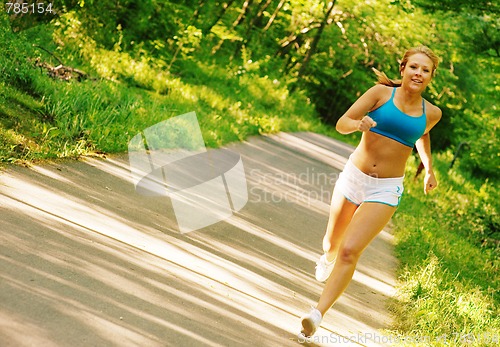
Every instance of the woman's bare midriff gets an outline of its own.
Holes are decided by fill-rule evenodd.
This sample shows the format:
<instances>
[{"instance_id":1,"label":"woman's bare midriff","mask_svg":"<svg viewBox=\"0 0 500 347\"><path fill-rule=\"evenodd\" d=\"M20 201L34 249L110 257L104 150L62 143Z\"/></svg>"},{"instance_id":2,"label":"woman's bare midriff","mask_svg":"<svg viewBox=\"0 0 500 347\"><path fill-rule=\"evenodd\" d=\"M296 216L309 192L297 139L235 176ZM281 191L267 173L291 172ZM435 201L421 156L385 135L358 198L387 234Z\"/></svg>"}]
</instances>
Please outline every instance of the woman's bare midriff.
<instances>
[{"instance_id":1,"label":"woman's bare midriff","mask_svg":"<svg viewBox=\"0 0 500 347\"><path fill-rule=\"evenodd\" d=\"M387 178L400 177L404 176L406 163L408 158L412 152L412 148L404 145L396 141L381 135L369 131L363 133L361 141L351 156L352 161L356 167L366 174L378 178Z\"/></svg>"}]
</instances>

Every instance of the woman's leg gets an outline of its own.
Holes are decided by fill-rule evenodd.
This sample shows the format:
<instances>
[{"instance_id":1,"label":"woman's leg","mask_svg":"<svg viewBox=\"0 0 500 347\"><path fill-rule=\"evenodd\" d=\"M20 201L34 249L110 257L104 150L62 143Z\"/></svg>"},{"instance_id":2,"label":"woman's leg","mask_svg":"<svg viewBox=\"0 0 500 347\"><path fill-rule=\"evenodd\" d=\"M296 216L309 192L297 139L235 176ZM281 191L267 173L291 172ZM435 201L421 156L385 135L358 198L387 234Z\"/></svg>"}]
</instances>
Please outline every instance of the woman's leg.
<instances>
[{"instance_id":1,"label":"woman's leg","mask_svg":"<svg viewBox=\"0 0 500 347\"><path fill-rule=\"evenodd\" d=\"M379 203L364 203L358 207L351 220L344 232L342 242L339 248L337 259L332 272L326 283L318 303L317 308L323 316L328 310L337 300L347 287L351 280L358 260L364 250L389 221L397 208Z\"/></svg>"},{"instance_id":2,"label":"woman's leg","mask_svg":"<svg viewBox=\"0 0 500 347\"><path fill-rule=\"evenodd\" d=\"M358 206L348 201L340 191L341 190L335 188L333 191L329 217L325 235L323 239L323 250L329 262L333 261L335 258L343 237L344 233L352 218L352 217Z\"/></svg>"}]
</instances>

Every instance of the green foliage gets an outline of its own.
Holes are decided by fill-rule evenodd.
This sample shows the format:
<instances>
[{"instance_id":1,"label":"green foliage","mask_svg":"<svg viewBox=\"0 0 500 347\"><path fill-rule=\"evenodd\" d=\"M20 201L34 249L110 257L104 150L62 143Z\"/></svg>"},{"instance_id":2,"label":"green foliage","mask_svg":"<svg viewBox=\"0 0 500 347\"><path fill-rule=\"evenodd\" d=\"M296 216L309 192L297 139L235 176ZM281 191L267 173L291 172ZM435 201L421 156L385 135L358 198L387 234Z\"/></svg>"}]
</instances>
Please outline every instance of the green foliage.
<instances>
[{"instance_id":1,"label":"green foliage","mask_svg":"<svg viewBox=\"0 0 500 347\"><path fill-rule=\"evenodd\" d=\"M405 197L395 217L397 245L396 251L404 266L401 270L399 294L393 308L398 318L396 328L392 333L397 336L419 335L432 337L432 341L414 345L422 346L463 345L465 340L472 346L492 346L491 339L500 334L500 309L498 304L500 297L498 272L500 268L500 220L498 216L499 204L496 192L496 185L490 181L483 181L453 168L449 170L450 153L444 153L438 156L435 165L440 186L428 196L423 196L421 180L407 180ZM414 172L417 162L413 159L407 173ZM444 336L449 344L443 343ZM470 341L473 336L477 341Z\"/></svg>"},{"instance_id":2,"label":"green foliage","mask_svg":"<svg viewBox=\"0 0 500 347\"><path fill-rule=\"evenodd\" d=\"M409 345L416 346L494 346L498 341L498 335L500 331L499 310L489 292L471 284L465 284L443 266L438 257L431 253L428 258L422 259L423 265L413 269L408 268L401 277L405 284L400 288L398 300L405 306L396 310L401 317L397 331L392 334L400 337L416 335L414 340L422 342Z\"/></svg>"},{"instance_id":3,"label":"green foliage","mask_svg":"<svg viewBox=\"0 0 500 347\"><path fill-rule=\"evenodd\" d=\"M496 14L500 13L500 7L498 3L494 1L488 0L478 0L474 1L462 0L442 0L438 2L431 0L412 0L413 3L426 9L432 12L439 11L452 11L456 12L469 11L483 12L496 13Z\"/></svg>"},{"instance_id":4,"label":"green foliage","mask_svg":"<svg viewBox=\"0 0 500 347\"><path fill-rule=\"evenodd\" d=\"M192 60L188 57L200 43L199 29L189 27L176 39L181 47L175 69L182 73L174 74L168 71L165 60L156 57L143 47L139 55L122 48L123 31L120 27L114 32L116 44L108 50L91 36L74 11L60 17L54 24L54 28L42 27L30 31L31 35L36 34L38 44L63 55L63 60L81 64L80 68L97 77L81 82L73 81L68 83L50 79L27 62L29 91L34 95L44 95L33 112L43 115L48 122L37 124L31 132L26 127L23 137L33 145L20 155L12 145L7 145L1 160L10 161L48 157L65 157L92 153L96 151L113 152L126 151L128 142L134 135L146 128L170 117L196 110L207 146L216 147L232 141L241 141L251 135L277 132L282 130L297 131L303 130L325 132L329 131L314 115L313 106L304 95L298 94L291 96L285 83L259 74L259 64L252 61L250 50L244 50L243 65L222 67ZM34 49L30 54L44 60L53 58L43 51ZM65 45L55 47L52 41ZM16 42L25 42L17 35ZM51 29L53 33L52 37L46 35ZM46 146L34 146L46 142ZM15 138L5 143L15 142Z\"/></svg>"},{"instance_id":5,"label":"green foliage","mask_svg":"<svg viewBox=\"0 0 500 347\"><path fill-rule=\"evenodd\" d=\"M0 14L0 45L5 48L0 51L0 162L11 162L33 160L42 157L51 157L51 147L61 145L57 141L53 141L54 132L50 116L43 113L44 100L32 95L36 94L32 87L33 75L37 73L33 64L28 58L33 56L34 52L24 33L15 34L11 30L9 20L3 10Z\"/></svg>"},{"instance_id":6,"label":"green foliage","mask_svg":"<svg viewBox=\"0 0 500 347\"><path fill-rule=\"evenodd\" d=\"M304 2L297 0L283 2L281 9L274 1L263 11L264 2L252 4L246 12L234 1L226 8L210 2L172 2L126 0L115 3L93 1L59 19L55 42L64 42L66 56L94 71L102 77L161 93L167 93L168 73L189 77L190 72L183 68L183 61L191 60L224 65L231 69L251 64L255 74L288 83L290 91L303 90L311 100L321 118L332 126L358 96L372 85L375 79L370 68L375 67L394 77L398 76L398 60L407 48L419 44L427 44L441 57L440 68L426 95L427 99L443 109L443 118L432 132L433 149L456 148L462 142L469 142L469 149L460 160L461 167L482 176L498 176L498 157L495 151L498 110L491 108L499 72L498 62L494 56L498 54L498 19L487 11L471 11L458 14L424 12L420 7L428 9L432 2L389 1L339 2L332 13L312 60L305 69L301 70L304 58L310 49L326 9L325 1ZM441 9L457 9L451 3ZM457 31L457 27L468 27L467 31ZM471 50L484 56L470 55ZM485 154L491 161L483 161ZM477 137L478 128L483 136Z\"/></svg>"},{"instance_id":7,"label":"green foliage","mask_svg":"<svg viewBox=\"0 0 500 347\"><path fill-rule=\"evenodd\" d=\"M0 44L2 47L2 51L0 55L0 81L8 82L14 85L21 86L27 84L29 80L29 77L33 69L27 60L31 52L23 34L14 34L11 30L9 21L7 15L2 11L0 14Z\"/></svg>"}]
</instances>

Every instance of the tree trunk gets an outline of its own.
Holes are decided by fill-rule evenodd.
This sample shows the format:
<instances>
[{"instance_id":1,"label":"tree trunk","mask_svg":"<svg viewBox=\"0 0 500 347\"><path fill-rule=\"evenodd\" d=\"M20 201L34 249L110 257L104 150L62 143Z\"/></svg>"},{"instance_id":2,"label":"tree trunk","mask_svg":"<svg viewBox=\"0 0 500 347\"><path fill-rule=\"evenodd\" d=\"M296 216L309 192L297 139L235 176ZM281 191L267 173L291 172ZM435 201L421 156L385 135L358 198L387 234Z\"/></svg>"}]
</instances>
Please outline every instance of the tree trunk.
<instances>
[{"instance_id":1,"label":"tree trunk","mask_svg":"<svg viewBox=\"0 0 500 347\"><path fill-rule=\"evenodd\" d=\"M245 36L248 37L251 35L251 31L256 24L261 20L265 10L267 9L273 0L266 0L268 1L264 2L254 18L253 18L248 27Z\"/></svg>"},{"instance_id":2,"label":"tree trunk","mask_svg":"<svg viewBox=\"0 0 500 347\"><path fill-rule=\"evenodd\" d=\"M321 38L321 36L328 22L330 16L333 10L335 4L335 0L332 0L328 8L317 32L312 41L311 46L306 55L299 70L298 75L299 78L304 74L307 68L308 64L312 57L316 52L318 44Z\"/></svg>"},{"instance_id":3,"label":"tree trunk","mask_svg":"<svg viewBox=\"0 0 500 347\"><path fill-rule=\"evenodd\" d=\"M231 29L232 31L236 30L234 29L245 20L246 16L251 4L252 4L253 0L245 0L242 7L240 14L237 19L233 22ZM220 39L217 45L212 48L212 52L210 53L214 54L218 51L224 42L224 39Z\"/></svg>"},{"instance_id":4,"label":"tree trunk","mask_svg":"<svg viewBox=\"0 0 500 347\"><path fill-rule=\"evenodd\" d=\"M215 20L208 26L204 29L203 28L202 32L204 36L210 32L213 27L217 24L224 15L229 7L233 4L235 0L229 0L229 1L225 3L222 7L222 10L215 16Z\"/></svg>"},{"instance_id":5,"label":"tree trunk","mask_svg":"<svg viewBox=\"0 0 500 347\"><path fill-rule=\"evenodd\" d=\"M245 20L246 16L251 4L252 4L253 0L245 0L242 7L241 12L237 19L235 21L232 26L232 29L234 29Z\"/></svg>"},{"instance_id":6,"label":"tree trunk","mask_svg":"<svg viewBox=\"0 0 500 347\"><path fill-rule=\"evenodd\" d=\"M287 0L281 0L271 17L268 22L264 28L262 32L266 32L270 27L274 21L282 7L283 7L286 1Z\"/></svg>"},{"instance_id":7,"label":"tree trunk","mask_svg":"<svg viewBox=\"0 0 500 347\"><path fill-rule=\"evenodd\" d=\"M235 57L241 49L241 47L251 41L253 30L252 32L253 27L261 21L263 15L265 10L266 10L273 0L267 0L261 4L261 6L257 12L257 14L253 17L248 26L245 34L243 40L238 43L233 55L233 57Z\"/></svg>"},{"instance_id":8,"label":"tree trunk","mask_svg":"<svg viewBox=\"0 0 500 347\"><path fill-rule=\"evenodd\" d=\"M301 29L298 34L291 34L289 37L282 41L280 45L280 47L275 54L277 56L283 55L284 54L290 50L290 48L293 44L297 44L299 47L303 40L303 36L307 33L313 29L319 28L322 25L319 23L311 23L311 26Z\"/></svg>"}]
</instances>

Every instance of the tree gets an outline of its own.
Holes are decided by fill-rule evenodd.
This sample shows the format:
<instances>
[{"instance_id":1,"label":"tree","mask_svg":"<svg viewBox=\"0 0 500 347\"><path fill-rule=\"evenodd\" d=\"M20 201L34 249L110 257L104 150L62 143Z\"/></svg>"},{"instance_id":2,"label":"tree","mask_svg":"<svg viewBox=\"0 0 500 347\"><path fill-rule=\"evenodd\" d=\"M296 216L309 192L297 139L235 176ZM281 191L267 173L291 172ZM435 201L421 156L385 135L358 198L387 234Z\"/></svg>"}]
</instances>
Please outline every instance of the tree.
<instances>
[{"instance_id":1,"label":"tree","mask_svg":"<svg viewBox=\"0 0 500 347\"><path fill-rule=\"evenodd\" d=\"M468 30L461 33L467 37L474 46L474 50L484 54L493 55L500 58L500 36L499 32L500 22L498 15L500 12L500 5L499 1L483 0L470 1L466 0L443 0L439 1L429 0L414 0L414 3L431 13L442 12L454 13L469 18Z\"/></svg>"},{"instance_id":2,"label":"tree","mask_svg":"<svg viewBox=\"0 0 500 347\"><path fill-rule=\"evenodd\" d=\"M466 12L471 11L475 11L489 13L500 13L500 5L498 1L486 0L476 0L472 1L468 0L442 0L438 1L432 0L413 0L414 4L432 12L441 11Z\"/></svg>"},{"instance_id":3,"label":"tree","mask_svg":"<svg viewBox=\"0 0 500 347\"><path fill-rule=\"evenodd\" d=\"M271 26L276 18L278 14L283 7L286 1L287 0L280 0L280 1L272 15L269 20L265 27L263 28L263 32L267 31Z\"/></svg>"},{"instance_id":4,"label":"tree","mask_svg":"<svg viewBox=\"0 0 500 347\"><path fill-rule=\"evenodd\" d=\"M323 19L321 22L316 34L313 39L310 47L303 61L299 70L298 75L300 77L303 75L307 68L307 66L312 57L316 52L320 39L325 27L329 23L330 17L335 5L336 0L334 0L329 3Z\"/></svg>"},{"instance_id":5,"label":"tree","mask_svg":"<svg viewBox=\"0 0 500 347\"><path fill-rule=\"evenodd\" d=\"M212 29L221 19L225 14L226 12L234 2L236 0L229 0L223 4L218 12L214 15L210 24L203 28L202 29L203 36L204 36L209 33Z\"/></svg>"},{"instance_id":6,"label":"tree","mask_svg":"<svg viewBox=\"0 0 500 347\"><path fill-rule=\"evenodd\" d=\"M249 11L250 7L253 2L253 0L244 0L244 2L240 11L240 13L237 18L233 23L230 30L233 32L235 31L236 27L240 25L246 18L247 14ZM217 45L213 47L212 52L212 54L215 54L220 48L224 42L225 40L224 38L220 38L220 39ZM230 40L234 42L234 39Z\"/></svg>"}]
</instances>

